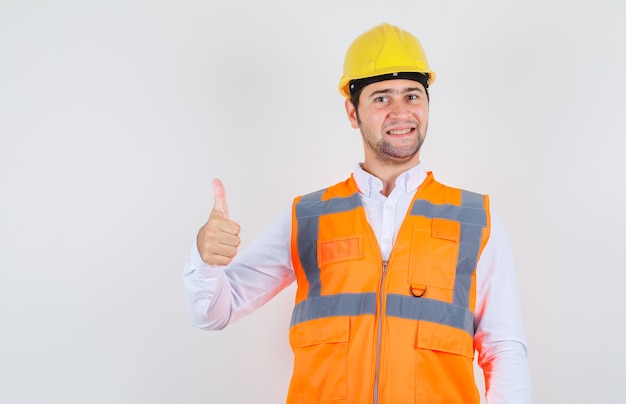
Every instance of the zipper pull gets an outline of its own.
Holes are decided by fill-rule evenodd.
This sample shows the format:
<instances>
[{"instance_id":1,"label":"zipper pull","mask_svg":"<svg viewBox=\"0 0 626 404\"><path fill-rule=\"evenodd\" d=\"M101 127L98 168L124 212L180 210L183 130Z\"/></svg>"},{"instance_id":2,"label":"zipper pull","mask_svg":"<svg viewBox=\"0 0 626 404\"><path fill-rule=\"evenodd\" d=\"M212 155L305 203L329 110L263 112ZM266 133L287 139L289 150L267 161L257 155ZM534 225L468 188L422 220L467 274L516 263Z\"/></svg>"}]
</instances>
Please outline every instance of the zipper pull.
<instances>
[{"instance_id":1,"label":"zipper pull","mask_svg":"<svg viewBox=\"0 0 626 404\"><path fill-rule=\"evenodd\" d=\"M383 273L386 273L387 265L388 265L388 261L386 260L383 261L383 265L382 269Z\"/></svg>"}]
</instances>

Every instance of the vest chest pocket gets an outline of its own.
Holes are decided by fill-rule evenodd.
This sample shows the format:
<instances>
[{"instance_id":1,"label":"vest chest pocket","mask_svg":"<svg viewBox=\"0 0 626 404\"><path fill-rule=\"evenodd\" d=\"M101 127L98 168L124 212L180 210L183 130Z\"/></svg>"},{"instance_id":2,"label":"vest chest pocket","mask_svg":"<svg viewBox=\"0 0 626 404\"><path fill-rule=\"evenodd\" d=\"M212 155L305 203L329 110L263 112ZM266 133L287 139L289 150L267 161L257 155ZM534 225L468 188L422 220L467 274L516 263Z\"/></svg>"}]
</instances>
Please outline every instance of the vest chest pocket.
<instances>
[{"instance_id":1,"label":"vest chest pocket","mask_svg":"<svg viewBox=\"0 0 626 404\"><path fill-rule=\"evenodd\" d=\"M364 254L362 236L353 236L332 240L318 240L318 246L317 250L318 254L318 261L320 266L324 266L329 264L338 262L362 259Z\"/></svg>"},{"instance_id":2,"label":"vest chest pocket","mask_svg":"<svg viewBox=\"0 0 626 404\"><path fill-rule=\"evenodd\" d=\"M458 257L461 226L459 222L434 217L430 222L430 226L414 226L411 253L409 263L409 282L414 290L419 290L428 286L432 286L443 289L452 290L454 286L456 267Z\"/></svg>"},{"instance_id":3,"label":"vest chest pocket","mask_svg":"<svg viewBox=\"0 0 626 404\"><path fill-rule=\"evenodd\" d=\"M289 338L294 354L294 369L289 391L290 402L305 404L306 403L319 403L334 400L345 400L347 396L347 374L348 346L350 338L350 317L332 317L308 321L292 326L289 333Z\"/></svg>"}]
</instances>

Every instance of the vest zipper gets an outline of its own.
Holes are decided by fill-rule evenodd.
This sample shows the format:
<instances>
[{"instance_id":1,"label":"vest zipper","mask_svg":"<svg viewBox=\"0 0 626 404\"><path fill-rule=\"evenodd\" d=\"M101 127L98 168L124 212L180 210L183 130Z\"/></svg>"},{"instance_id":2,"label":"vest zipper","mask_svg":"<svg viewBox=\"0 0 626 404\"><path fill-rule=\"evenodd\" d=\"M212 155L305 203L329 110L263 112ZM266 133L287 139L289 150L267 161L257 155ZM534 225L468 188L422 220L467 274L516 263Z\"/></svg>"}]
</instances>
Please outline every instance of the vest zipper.
<instances>
[{"instance_id":1,"label":"vest zipper","mask_svg":"<svg viewBox=\"0 0 626 404\"><path fill-rule=\"evenodd\" d=\"M388 261L382 261L382 274L379 292L379 305L380 309L378 321L377 345L376 358L375 371L374 392L373 403L376 404L378 403L379 372L381 351L382 322L383 316L384 284L385 280Z\"/></svg>"}]
</instances>

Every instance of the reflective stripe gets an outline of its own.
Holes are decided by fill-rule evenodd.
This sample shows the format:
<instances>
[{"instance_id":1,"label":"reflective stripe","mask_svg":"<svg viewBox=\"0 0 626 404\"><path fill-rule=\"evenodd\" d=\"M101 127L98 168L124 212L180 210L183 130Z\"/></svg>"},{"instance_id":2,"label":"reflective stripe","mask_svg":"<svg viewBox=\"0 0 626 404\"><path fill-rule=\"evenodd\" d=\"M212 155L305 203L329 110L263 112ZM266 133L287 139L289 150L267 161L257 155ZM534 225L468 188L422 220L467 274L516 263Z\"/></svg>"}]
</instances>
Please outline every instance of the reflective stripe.
<instances>
[{"instance_id":1,"label":"reflective stripe","mask_svg":"<svg viewBox=\"0 0 626 404\"><path fill-rule=\"evenodd\" d=\"M317 236L319 233L319 216L311 216L298 219L298 233L297 238L299 259L305 272L309 287L308 297L320 296L321 292L320 272L317 255Z\"/></svg>"},{"instance_id":2,"label":"reflective stripe","mask_svg":"<svg viewBox=\"0 0 626 404\"><path fill-rule=\"evenodd\" d=\"M389 316L413 320L422 320L450 326L463 330L473 336L474 331L473 314L469 309L447 303L442 301L395 294L387 294L386 313ZM323 318L339 316L376 315L376 292L357 294L337 294L306 299L295 306L291 322L291 326L305 321Z\"/></svg>"},{"instance_id":3,"label":"reflective stripe","mask_svg":"<svg viewBox=\"0 0 626 404\"><path fill-rule=\"evenodd\" d=\"M483 227L486 227L487 221L484 205L484 196L468 191L462 190L461 206L447 204L437 205L425 200L416 200L411 210L411 215L432 218L440 218L461 222L461 231L453 297L453 304L463 307L469 307L469 303L472 275L477 265Z\"/></svg>"},{"instance_id":4,"label":"reflective stripe","mask_svg":"<svg viewBox=\"0 0 626 404\"><path fill-rule=\"evenodd\" d=\"M442 301L424 298L418 298L411 296L407 296L396 294L389 294L387 297L387 309L386 314L391 317L395 317L413 320L420 320L432 322L449 326L466 331L472 337L474 333L473 314L468 308L454 305Z\"/></svg>"},{"instance_id":5,"label":"reflective stripe","mask_svg":"<svg viewBox=\"0 0 626 404\"><path fill-rule=\"evenodd\" d=\"M361 201L357 192L346 198L333 198L323 201L320 199L326 190L321 190L302 197L295 207L298 224L298 231L297 238L299 258L304 270L309 285L308 298L321 296L320 271L317 256L317 243L319 232L319 216L327 214L345 212L355 209L361 206Z\"/></svg>"},{"instance_id":6,"label":"reflective stripe","mask_svg":"<svg viewBox=\"0 0 626 404\"><path fill-rule=\"evenodd\" d=\"M484 196L480 194L465 190L462 190L462 201L461 205L466 208L470 208L484 210Z\"/></svg>"},{"instance_id":7,"label":"reflective stripe","mask_svg":"<svg viewBox=\"0 0 626 404\"><path fill-rule=\"evenodd\" d=\"M429 218L441 218L459 222L466 224L471 224L481 226L486 226L486 215L483 207L479 208L472 206L460 206L448 204L436 205L426 200L416 199L411 210L411 215L416 216L421 216ZM463 191L464 199L466 193L471 194L469 191Z\"/></svg>"},{"instance_id":8,"label":"reflective stripe","mask_svg":"<svg viewBox=\"0 0 626 404\"><path fill-rule=\"evenodd\" d=\"M348 197L337 197L322 201L321 198L325 190L322 190L302 197L296 206L296 216L298 219L313 216L319 216L327 214L346 212L362 206L358 193L355 193Z\"/></svg>"},{"instance_id":9,"label":"reflective stripe","mask_svg":"<svg viewBox=\"0 0 626 404\"><path fill-rule=\"evenodd\" d=\"M337 316L354 316L368 314L374 315L376 312L376 293L373 292L369 293L352 293L338 294L309 298L296 305L292 314L291 327L304 321Z\"/></svg>"}]
</instances>

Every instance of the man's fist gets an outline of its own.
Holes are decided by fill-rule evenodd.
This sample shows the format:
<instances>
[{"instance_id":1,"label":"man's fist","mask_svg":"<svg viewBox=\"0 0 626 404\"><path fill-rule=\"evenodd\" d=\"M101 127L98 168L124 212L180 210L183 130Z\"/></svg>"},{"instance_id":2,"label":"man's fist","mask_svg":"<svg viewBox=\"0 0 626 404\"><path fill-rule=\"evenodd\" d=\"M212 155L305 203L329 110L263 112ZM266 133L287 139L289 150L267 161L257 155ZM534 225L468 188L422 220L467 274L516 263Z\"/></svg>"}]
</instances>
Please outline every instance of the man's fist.
<instances>
[{"instance_id":1,"label":"man's fist","mask_svg":"<svg viewBox=\"0 0 626 404\"><path fill-rule=\"evenodd\" d=\"M211 265L226 265L232 261L236 254L240 241L239 235L240 231L240 226L236 223L230 220L228 210L225 191L223 184L219 179L213 179L214 202L214 206L205 225L199 231L197 238L197 248L204 262Z\"/></svg>"}]
</instances>

